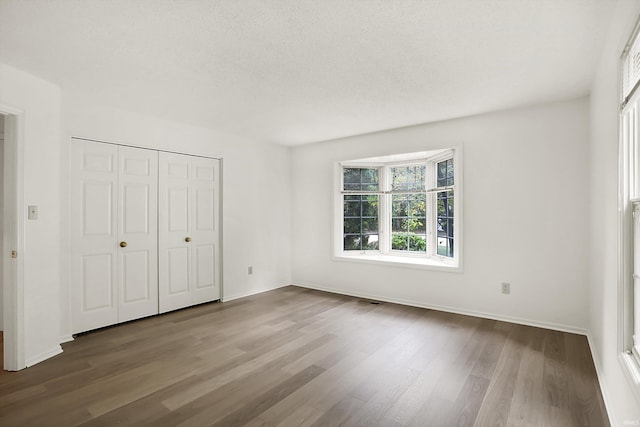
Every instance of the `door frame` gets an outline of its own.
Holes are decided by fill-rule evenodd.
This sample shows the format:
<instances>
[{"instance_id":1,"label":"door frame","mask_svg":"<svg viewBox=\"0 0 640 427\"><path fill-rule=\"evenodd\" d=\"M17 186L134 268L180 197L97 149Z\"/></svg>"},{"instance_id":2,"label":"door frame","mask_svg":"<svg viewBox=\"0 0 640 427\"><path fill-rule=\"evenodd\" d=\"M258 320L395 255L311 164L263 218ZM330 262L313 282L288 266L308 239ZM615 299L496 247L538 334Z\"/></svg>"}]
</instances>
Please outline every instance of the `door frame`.
<instances>
[{"instance_id":1,"label":"door frame","mask_svg":"<svg viewBox=\"0 0 640 427\"><path fill-rule=\"evenodd\" d=\"M22 211L24 195L24 131L25 115L24 111L5 105L0 104L0 112L5 118L4 165L4 174L3 178L4 194L3 206L4 218L2 241L3 287L4 370L15 371L25 368L24 297L24 249L25 231L24 216ZM11 250L17 251L17 258L11 258Z\"/></svg>"}]
</instances>

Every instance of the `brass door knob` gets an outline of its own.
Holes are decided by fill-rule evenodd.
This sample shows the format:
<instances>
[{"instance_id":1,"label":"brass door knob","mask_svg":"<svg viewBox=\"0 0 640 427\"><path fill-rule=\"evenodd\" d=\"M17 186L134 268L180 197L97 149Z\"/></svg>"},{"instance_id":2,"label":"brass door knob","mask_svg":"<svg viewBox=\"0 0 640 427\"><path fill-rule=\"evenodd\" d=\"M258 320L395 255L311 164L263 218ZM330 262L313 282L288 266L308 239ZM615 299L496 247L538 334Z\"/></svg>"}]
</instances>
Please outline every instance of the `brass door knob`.
<instances>
[{"instance_id":1,"label":"brass door knob","mask_svg":"<svg viewBox=\"0 0 640 427\"><path fill-rule=\"evenodd\" d=\"M186 237L185 240L185 242L191 242L191 238L190 237Z\"/></svg>"},{"instance_id":2,"label":"brass door knob","mask_svg":"<svg viewBox=\"0 0 640 427\"><path fill-rule=\"evenodd\" d=\"M126 248L127 244L125 241L121 241L123 242L120 242L120 247L124 248L125 246Z\"/></svg>"}]
</instances>

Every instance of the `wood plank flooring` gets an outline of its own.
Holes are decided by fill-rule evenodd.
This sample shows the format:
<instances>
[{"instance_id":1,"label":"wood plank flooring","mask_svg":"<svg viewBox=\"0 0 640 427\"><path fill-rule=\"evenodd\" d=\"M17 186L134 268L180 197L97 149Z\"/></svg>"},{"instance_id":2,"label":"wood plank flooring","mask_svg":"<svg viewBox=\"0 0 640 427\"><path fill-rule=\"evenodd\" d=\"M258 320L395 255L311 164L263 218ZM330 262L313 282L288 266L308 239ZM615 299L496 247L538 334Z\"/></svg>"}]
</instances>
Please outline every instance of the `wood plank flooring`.
<instances>
[{"instance_id":1,"label":"wood plank flooring","mask_svg":"<svg viewBox=\"0 0 640 427\"><path fill-rule=\"evenodd\" d=\"M0 426L327 426L609 426L587 342L583 336L387 303L375 304L355 298L289 286L227 303L208 304L85 334L64 345L64 353L29 369L0 376Z\"/></svg>"}]
</instances>

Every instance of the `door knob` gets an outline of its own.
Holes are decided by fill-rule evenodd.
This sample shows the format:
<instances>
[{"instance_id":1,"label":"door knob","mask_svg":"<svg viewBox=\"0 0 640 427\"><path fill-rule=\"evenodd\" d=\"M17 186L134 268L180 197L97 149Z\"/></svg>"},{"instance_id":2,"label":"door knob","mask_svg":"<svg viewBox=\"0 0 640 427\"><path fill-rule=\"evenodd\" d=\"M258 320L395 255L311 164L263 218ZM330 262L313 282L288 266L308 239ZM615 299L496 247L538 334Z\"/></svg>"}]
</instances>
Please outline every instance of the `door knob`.
<instances>
[{"instance_id":1,"label":"door knob","mask_svg":"<svg viewBox=\"0 0 640 427\"><path fill-rule=\"evenodd\" d=\"M126 248L127 244L125 241L121 241L123 242L120 242L120 247L124 248L125 246Z\"/></svg>"},{"instance_id":2,"label":"door knob","mask_svg":"<svg viewBox=\"0 0 640 427\"><path fill-rule=\"evenodd\" d=\"M190 237L186 237L185 240L185 242L191 242L191 238Z\"/></svg>"}]
</instances>

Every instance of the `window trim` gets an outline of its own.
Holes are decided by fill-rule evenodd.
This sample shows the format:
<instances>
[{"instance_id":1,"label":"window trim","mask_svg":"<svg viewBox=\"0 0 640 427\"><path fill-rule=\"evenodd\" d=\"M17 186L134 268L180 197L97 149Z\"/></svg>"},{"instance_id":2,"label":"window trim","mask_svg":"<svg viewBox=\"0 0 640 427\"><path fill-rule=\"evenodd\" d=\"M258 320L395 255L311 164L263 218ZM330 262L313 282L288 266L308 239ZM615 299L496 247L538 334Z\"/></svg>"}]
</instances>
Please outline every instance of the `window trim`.
<instances>
[{"instance_id":1,"label":"window trim","mask_svg":"<svg viewBox=\"0 0 640 427\"><path fill-rule=\"evenodd\" d=\"M462 147L458 145L416 153L399 154L355 160L339 160L334 163L334 182L332 188L332 198L333 202L331 259L337 261L358 262L399 266L432 270L463 273L463 267L463 170ZM452 157L455 167L454 215L455 224L454 257L448 257L437 254L437 250L431 255L419 253L393 251L389 248L390 240L387 236L390 232L390 213L389 209L390 195L386 198L388 185L390 167L412 165L428 162L433 162L433 177L427 178L427 189L435 188L437 170L435 165L439 162ZM379 172L380 192L383 193L380 198L379 222L386 225L380 229L379 250L355 251L343 251L343 167L377 168ZM437 232L427 235L427 244L437 244ZM428 215L428 230L435 230L433 215ZM431 206L437 206L437 192L426 195L434 200ZM400 160L392 160L399 156L403 158ZM383 228L386 233L383 238ZM429 186L430 179L433 186Z\"/></svg>"}]
</instances>

